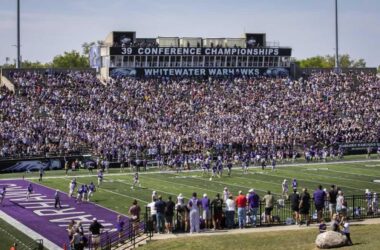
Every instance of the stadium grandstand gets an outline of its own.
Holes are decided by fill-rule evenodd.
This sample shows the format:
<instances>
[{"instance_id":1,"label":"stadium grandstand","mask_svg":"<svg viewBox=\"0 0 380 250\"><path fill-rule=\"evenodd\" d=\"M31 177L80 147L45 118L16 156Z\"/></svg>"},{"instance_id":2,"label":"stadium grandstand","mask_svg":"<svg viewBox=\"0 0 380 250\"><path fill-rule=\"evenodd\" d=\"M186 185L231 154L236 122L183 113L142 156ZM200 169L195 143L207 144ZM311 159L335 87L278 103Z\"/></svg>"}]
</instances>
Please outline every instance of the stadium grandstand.
<instances>
[{"instance_id":1,"label":"stadium grandstand","mask_svg":"<svg viewBox=\"0 0 380 250\"><path fill-rule=\"evenodd\" d=\"M267 42L265 34L246 33L243 38L218 38L174 37L136 38L135 32L115 32L110 33L101 46L91 47L89 60L93 69L79 70L55 69L9 69L2 71L0 92L0 171L5 177L16 178L0 180L1 193L1 217L13 223L13 216L32 231L33 238L42 237L50 249L67 249L71 244L75 248L76 236L83 243L86 235L89 249L116 249L128 241L134 248L136 241L151 239L153 232L199 232L199 222L204 230L213 229L297 224L301 222L297 216L293 217L287 179L293 178L293 188L297 191L296 175L304 186L340 182L339 189L332 188L331 192L348 190L348 211L354 220L380 216L376 192L364 192L363 182L374 191L379 190L375 179L368 173L377 167L378 160L371 160L371 153L380 153L380 80L372 69L334 71L313 69L298 75L291 61L292 49ZM305 208L312 218L305 217L305 224L333 219L326 192L321 185L323 214L317 203ZM352 173L344 172L338 162L348 155L366 152L368 159L349 164L368 163L369 170L350 165ZM220 204L220 211L215 208L220 200L219 191L223 193L225 203L233 193L240 195L231 211ZM210 203L203 203L191 189L207 192L217 197ZM252 185L260 186L255 193L263 196L264 200L256 200L255 211L245 199L245 193L253 199L254 192ZM299 166L285 165L289 169L276 171L276 163L290 164L300 162ZM212 209L213 223L208 222L210 215L197 213ZM233 214L227 212L243 211L247 207L248 214ZM49 177L45 179L45 170L56 170ZM166 204L158 192L170 196ZM172 214L167 215L167 204L172 204ZM222 175L224 166L229 168L227 177ZM154 168L148 170L148 165L157 165L159 172ZM176 205L170 200L178 193ZM163 227L163 212L168 223ZM255 170L248 171L248 166L255 166ZM236 172L235 176L230 175L233 167ZM269 189L274 189L275 201ZM271 173L265 168L271 164ZM69 192L63 194L69 183ZM206 192L202 200L207 200Z\"/></svg>"}]
</instances>

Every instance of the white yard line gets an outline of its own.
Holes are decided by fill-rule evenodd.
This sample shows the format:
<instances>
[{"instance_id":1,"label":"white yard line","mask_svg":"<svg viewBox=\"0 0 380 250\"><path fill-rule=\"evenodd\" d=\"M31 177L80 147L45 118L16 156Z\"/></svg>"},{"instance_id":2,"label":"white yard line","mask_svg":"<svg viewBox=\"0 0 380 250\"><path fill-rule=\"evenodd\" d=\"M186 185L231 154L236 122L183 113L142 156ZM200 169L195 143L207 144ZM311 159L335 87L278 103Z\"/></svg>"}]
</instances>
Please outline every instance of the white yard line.
<instances>
[{"instance_id":1,"label":"white yard line","mask_svg":"<svg viewBox=\"0 0 380 250\"><path fill-rule=\"evenodd\" d=\"M20 231L27 235L33 239L43 239L43 241L44 247L48 249L61 250L62 248L49 240L33 230L29 228L12 217L0 210L0 218L1 218L7 222Z\"/></svg>"}]
</instances>

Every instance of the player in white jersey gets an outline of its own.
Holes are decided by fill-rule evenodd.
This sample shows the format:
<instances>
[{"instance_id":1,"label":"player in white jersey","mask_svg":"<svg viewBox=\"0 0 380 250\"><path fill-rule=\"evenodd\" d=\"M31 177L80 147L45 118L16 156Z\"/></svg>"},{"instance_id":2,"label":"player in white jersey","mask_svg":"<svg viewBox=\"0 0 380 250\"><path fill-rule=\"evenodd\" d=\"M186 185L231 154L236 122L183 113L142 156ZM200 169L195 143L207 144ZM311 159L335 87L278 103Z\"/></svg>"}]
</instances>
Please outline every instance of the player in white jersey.
<instances>
[{"instance_id":1,"label":"player in white jersey","mask_svg":"<svg viewBox=\"0 0 380 250\"><path fill-rule=\"evenodd\" d=\"M99 187L103 180L103 173L102 169L98 169L97 173L98 181L98 187Z\"/></svg>"},{"instance_id":2,"label":"player in white jersey","mask_svg":"<svg viewBox=\"0 0 380 250\"><path fill-rule=\"evenodd\" d=\"M139 175L137 171L134 175L133 179L133 183L131 187L131 189L135 189L133 188L138 185L140 187L141 187L141 183L139 181Z\"/></svg>"},{"instance_id":3,"label":"player in white jersey","mask_svg":"<svg viewBox=\"0 0 380 250\"><path fill-rule=\"evenodd\" d=\"M76 182L76 178L75 178L70 182L69 187L69 197L72 197L77 184Z\"/></svg>"},{"instance_id":4,"label":"player in white jersey","mask_svg":"<svg viewBox=\"0 0 380 250\"><path fill-rule=\"evenodd\" d=\"M288 183L286 179L285 178L282 184L282 195L284 199L287 199L288 197Z\"/></svg>"}]
</instances>

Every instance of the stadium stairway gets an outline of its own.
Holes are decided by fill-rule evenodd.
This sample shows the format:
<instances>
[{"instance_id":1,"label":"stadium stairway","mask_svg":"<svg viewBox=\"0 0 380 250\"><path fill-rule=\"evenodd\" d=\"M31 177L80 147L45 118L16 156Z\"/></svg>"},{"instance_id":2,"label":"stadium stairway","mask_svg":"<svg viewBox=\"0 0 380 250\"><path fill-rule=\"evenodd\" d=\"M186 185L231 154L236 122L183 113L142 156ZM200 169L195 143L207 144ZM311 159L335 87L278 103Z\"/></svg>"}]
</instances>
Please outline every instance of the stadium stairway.
<instances>
[{"instance_id":1,"label":"stadium stairway","mask_svg":"<svg viewBox=\"0 0 380 250\"><path fill-rule=\"evenodd\" d=\"M107 86L107 83L98 73L97 78L103 85Z\"/></svg>"},{"instance_id":2,"label":"stadium stairway","mask_svg":"<svg viewBox=\"0 0 380 250\"><path fill-rule=\"evenodd\" d=\"M0 87L4 86L10 90L10 91L15 92L15 86L9 79L2 75L0 77L1 78L0 81L1 79L0 83Z\"/></svg>"}]
</instances>

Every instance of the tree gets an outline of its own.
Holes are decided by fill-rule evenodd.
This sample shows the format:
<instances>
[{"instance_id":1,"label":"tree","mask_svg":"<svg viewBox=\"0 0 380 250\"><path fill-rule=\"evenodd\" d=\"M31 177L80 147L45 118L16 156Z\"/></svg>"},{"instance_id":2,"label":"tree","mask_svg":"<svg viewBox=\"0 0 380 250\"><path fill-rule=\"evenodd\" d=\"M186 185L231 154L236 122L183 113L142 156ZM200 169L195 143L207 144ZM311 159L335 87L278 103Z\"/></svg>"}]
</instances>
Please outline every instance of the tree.
<instances>
[{"instance_id":1,"label":"tree","mask_svg":"<svg viewBox=\"0 0 380 250\"><path fill-rule=\"evenodd\" d=\"M380 66L379 64L377 71L379 74L380 72Z\"/></svg>"},{"instance_id":2,"label":"tree","mask_svg":"<svg viewBox=\"0 0 380 250\"><path fill-rule=\"evenodd\" d=\"M327 56L317 56L308 58L298 61L300 67L303 68L333 68L335 65L335 56L329 55L325 55ZM356 60L352 59L351 58L348 54L342 54L344 55L339 55L339 57L340 67L345 68L358 68L365 67L366 63L364 59L360 59Z\"/></svg>"},{"instance_id":3,"label":"tree","mask_svg":"<svg viewBox=\"0 0 380 250\"><path fill-rule=\"evenodd\" d=\"M74 50L70 51L72 52L66 52L62 55L55 56L52 63L52 67L59 68L87 68L89 67L89 63L88 58L84 55L82 55L78 52Z\"/></svg>"},{"instance_id":4,"label":"tree","mask_svg":"<svg viewBox=\"0 0 380 250\"><path fill-rule=\"evenodd\" d=\"M26 60L21 62L23 63L21 64L22 68L47 68L51 67L51 64L50 63L46 63L44 64L38 61L34 62Z\"/></svg>"},{"instance_id":5,"label":"tree","mask_svg":"<svg viewBox=\"0 0 380 250\"><path fill-rule=\"evenodd\" d=\"M330 63L332 62L327 59L330 59L326 56L327 57L319 56L314 56L316 57L312 57L304 59L299 61L299 64L301 68L329 68L333 67L333 64Z\"/></svg>"}]
</instances>

